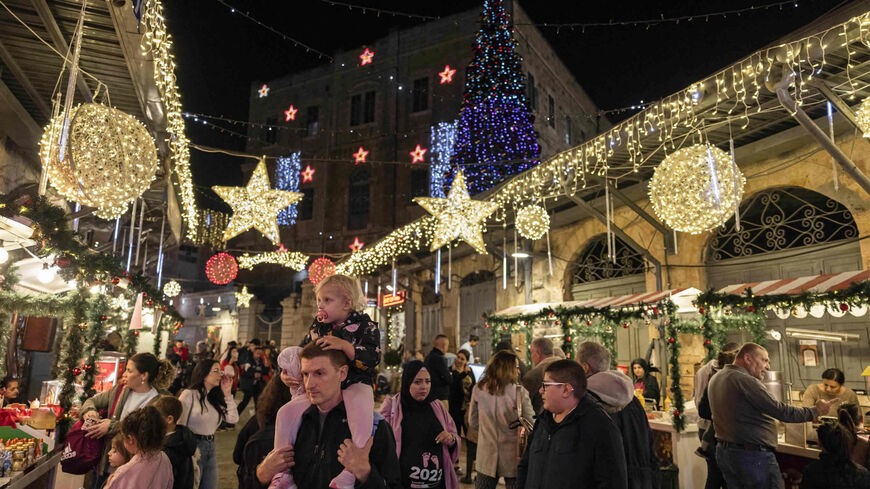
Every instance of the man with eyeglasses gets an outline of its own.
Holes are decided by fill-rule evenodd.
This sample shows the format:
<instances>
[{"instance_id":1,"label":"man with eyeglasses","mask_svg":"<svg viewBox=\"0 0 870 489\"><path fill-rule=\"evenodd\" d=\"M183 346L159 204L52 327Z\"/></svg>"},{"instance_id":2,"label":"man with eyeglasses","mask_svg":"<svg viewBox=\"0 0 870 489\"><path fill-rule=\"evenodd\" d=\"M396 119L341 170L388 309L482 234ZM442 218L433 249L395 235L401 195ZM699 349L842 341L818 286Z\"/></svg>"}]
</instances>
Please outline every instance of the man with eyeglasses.
<instances>
[{"instance_id":1,"label":"man with eyeglasses","mask_svg":"<svg viewBox=\"0 0 870 489\"><path fill-rule=\"evenodd\" d=\"M579 364L570 360L559 360L552 363L545 369L543 382L540 390L544 409L538 418L528 446L518 466L517 488L524 489L580 487L603 489L627 489L627 473L622 441L617 427L607 414L587 393L586 375Z\"/></svg>"}]
</instances>

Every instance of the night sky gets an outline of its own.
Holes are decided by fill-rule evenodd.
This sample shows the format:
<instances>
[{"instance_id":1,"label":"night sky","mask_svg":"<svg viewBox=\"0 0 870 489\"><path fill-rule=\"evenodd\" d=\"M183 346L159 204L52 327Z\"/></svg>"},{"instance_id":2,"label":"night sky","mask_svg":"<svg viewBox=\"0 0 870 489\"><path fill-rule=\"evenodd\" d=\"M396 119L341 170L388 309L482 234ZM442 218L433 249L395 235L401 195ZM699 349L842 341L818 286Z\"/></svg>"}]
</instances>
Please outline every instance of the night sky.
<instances>
[{"instance_id":1,"label":"night sky","mask_svg":"<svg viewBox=\"0 0 870 489\"><path fill-rule=\"evenodd\" d=\"M600 109L614 109L660 98L679 90L804 25L844 2L829 0L806 0L725 17L712 17L705 21L704 14L775 3L764 0L647 1L599 0L566 1L548 0L520 0L520 4L536 23L573 22L582 23L620 21L697 15L692 21L651 26L610 26L579 29L539 27L560 57ZM228 4L285 34L326 53L358 47L386 35L390 29L418 25L424 21L332 6L325 0L206 0L195 2L174 0L165 2L168 27L174 38L179 84L184 110L245 120L251 81L267 80L329 62L230 11ZM212 156L192 150L194 178L198 186L243 184L239 158ZM431 16L442 16L482 7L482 1L414 2L387 0L350 0L353 4ZM189 125L188 136L194 143L241 151L245 141L198 125ZM198 192L201 206L220 208L215 202ZM614 121L630 112L608 116ZM243 127L227 125L231 129L244 133Z\"/></svg>"}]
</instances>

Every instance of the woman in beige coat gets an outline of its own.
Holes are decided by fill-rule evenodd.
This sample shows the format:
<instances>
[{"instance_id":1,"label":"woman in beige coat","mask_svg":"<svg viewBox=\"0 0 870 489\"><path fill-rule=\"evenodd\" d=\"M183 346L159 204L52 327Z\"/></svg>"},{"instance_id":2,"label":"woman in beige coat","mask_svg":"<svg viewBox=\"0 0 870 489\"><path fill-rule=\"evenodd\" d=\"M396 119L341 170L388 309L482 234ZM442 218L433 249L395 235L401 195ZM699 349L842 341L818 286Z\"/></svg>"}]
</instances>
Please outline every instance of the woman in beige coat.
<instances>
[{"instance_id":1,"label":"woman in beige coat","mask_svg":"<svg viewBox=\"0 0 870 489\"><path fill-rule=\"evenodd\" d=\"M468 415L470 428L478 431L477 470L476 489L495 489L500 477L504 477L507 489L513 489L516 484L517 468L518 402L522 417L533 424L534 413L528 393L518 382L519 359L512 351L503 350L497 353L490 359L483 377L473 390Z\"/></svg>"}]
</instances>

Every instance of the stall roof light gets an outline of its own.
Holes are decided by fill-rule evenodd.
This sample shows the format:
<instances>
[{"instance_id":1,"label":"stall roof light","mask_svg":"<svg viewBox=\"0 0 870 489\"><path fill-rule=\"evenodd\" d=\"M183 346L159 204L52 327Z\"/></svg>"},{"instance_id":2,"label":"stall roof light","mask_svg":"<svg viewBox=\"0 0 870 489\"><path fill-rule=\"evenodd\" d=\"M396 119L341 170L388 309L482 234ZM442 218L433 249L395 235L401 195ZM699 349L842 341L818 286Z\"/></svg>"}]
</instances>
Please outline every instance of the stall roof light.
<instances>
[{"instance_id":1,"label":"stall roof light","mask_svg":"<svg viewBox=\"0 0 870 489\"><path fill-rule=\"evenodd\" d=\"M844 333L825 331L794 328L786 328L786 336L801 339L810 339L834 342L843 342L847 340L859 340L861 335L853 333Z\"/></svg>"}]
</instances>

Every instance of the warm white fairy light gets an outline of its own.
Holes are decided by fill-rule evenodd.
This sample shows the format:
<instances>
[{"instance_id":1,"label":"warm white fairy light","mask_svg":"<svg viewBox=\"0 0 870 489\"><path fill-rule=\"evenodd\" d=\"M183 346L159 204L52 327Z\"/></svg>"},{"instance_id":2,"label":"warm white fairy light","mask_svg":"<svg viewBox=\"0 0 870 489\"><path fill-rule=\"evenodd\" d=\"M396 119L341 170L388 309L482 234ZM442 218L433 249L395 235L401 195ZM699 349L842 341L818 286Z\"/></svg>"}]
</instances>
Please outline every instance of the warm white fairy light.
<instances>
[{"instance_id":1,"label":"warm white fairy light","mask_svg":"<svg viewBox=\"0 0 870 489\"><path fill-rule=\"evenodd\" d=\"M710 144L697 144L677 151L669 155L656 169L650 183L649 190L650 200L657 216L673 229L692 234L699 234L710 230L722 224L733 215L743 195L745 179L736 165L732 165L730 154Z\"/></svg>"},{"instance_id":2,"label":"warm white fairy light","mask_svg":"<svg viewBox=\"0 0 870 489\"><path fill-rule=\"evenodd\" d=\"M235 293L235 297L239 308L249 308L251 299L254 298L254 294L249 293L246 284L241 291Z\"/></svg>"},{"instance_id":3,"label":"warm white fairy light","mask_svg":"<svg viewBox=\"0 0 870 489\"><path fill-rule=\"evenodd\" d=\"M865 138L870 138L870 96L862 100L860 107L856 110L855 114L857 122Z\"/></svg>"},{"instance_id":4,"label":"warm white fairy light","mask_svg":"<svg viewBox=\"0 0 870 489\"><path fill-rule=\"evenodd\" d=\"M171 280L164 285L163 290L164 295L171 298L178 296L181 292L182 288L178 282L174 280Z\"/></svg>"},{"instance_id":5,"label":"warm white fairy light","mask_svg":"<svg viewBox=\"0 0 870 489\"><path fill-rule=\"evenodd\" d=\"M56 115L46 128L40 142L40 155L44 166L47 170L51 184L67 199L95 209L94 214L105 219L115 219L125 212L129 204L143 194L150 186L155 177L159 164L155 144L146 127L134 117L118 110L101 104L88 103L72 108L70 115L69 135L67 139L66 158L59 159L59 142L64 120L64 114Z\"/></svg>"},{"instance_id":6,"label":"warm white fairy light","mask_svg":"<svg viewBox=\"0 0 870 489\"><path fill-rule=\"evenodd\" d=\"M516 221L516 228L519 234L526 238L536 240L541 238L549 230L550 220L548 213L544 208L538 205L530 205L521 209L517 212Z\"/></svg>"},{"instance_id":7,"label":"warm white fairy light","mask_svg":"<svg viewBox=\"0 0 870 489\"><path fill-rule=\"evenodd\" d=\"M310 257L300 252L292 252L284 249L282 245L278 250L251 255L252 254L245 253L237 258L240 268L245 269L252 269L257 265L263 263L276 264L298 271L305 270Z\"/></svg>"}]
</instances>

